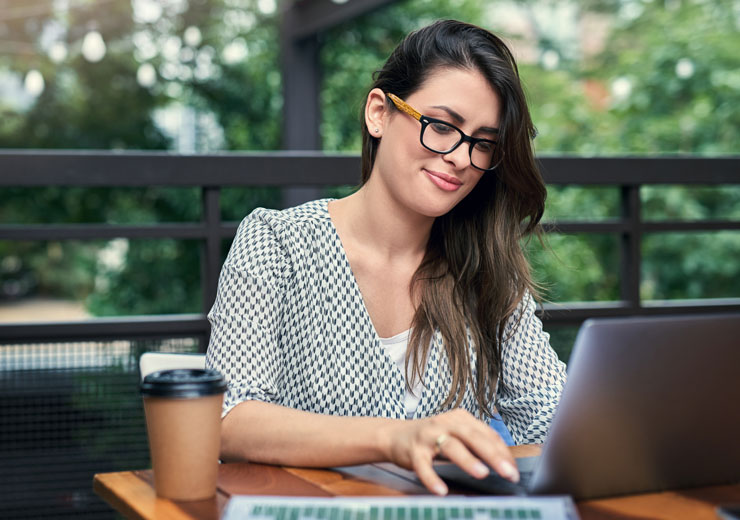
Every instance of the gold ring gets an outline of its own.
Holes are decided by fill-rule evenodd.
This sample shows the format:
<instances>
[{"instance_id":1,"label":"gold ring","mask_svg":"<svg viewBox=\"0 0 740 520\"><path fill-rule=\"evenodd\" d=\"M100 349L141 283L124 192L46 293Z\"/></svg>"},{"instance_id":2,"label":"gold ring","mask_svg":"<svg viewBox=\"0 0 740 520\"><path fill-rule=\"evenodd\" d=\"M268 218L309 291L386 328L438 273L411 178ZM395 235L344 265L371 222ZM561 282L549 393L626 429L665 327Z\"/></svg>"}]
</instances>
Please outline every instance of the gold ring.
<instances>
[{"instance_id":1,"label":"gold ring","mask_svg":"<svg viewBox=\"0 0 740 520\"><path fill-rule=\"evenodd\" d=\"M437 437L437 438L435 442L435 455L440 454L442 450L443 445L449 440L449 436L446 434L442 434Z\"/></svg>"}]
</instances>

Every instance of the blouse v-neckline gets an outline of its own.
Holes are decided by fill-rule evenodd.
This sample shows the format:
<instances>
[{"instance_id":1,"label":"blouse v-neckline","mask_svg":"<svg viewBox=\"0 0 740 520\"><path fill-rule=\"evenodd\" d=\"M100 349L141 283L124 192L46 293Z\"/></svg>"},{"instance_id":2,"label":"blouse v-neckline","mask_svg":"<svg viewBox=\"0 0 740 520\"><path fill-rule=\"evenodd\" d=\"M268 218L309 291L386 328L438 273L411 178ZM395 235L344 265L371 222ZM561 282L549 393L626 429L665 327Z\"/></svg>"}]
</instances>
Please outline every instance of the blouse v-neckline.
<instances>
[{"instance_id":1,"label":"blouse v-neckline","mask_svg":"<svg viewBox=\"0 0 740 520\"><path fill-rule=\"evenodd\" d=\"M353 271L347 254L338 231L329 211L328 206L329 202L337 199L328 198L323 200L322 208L325 217L332 231L332 238L335 242L335 245L341 253L342 261L352 283L354 293L362 303L362 310L364 318L372 331L373 335L373 348L385 358L386 362L393 366L400 377L405 386L405 377L392 358L389 351L383 345L383 339L377 331L369 313L368 309L356 278ZM425 374L427 373L433 357L432 353L433 349L429 351L425 365ZM421 394L420 404L424 399L428 389L425 385ZM391 337L396 337L402 334L409 333L409 329Z\"/></svg>"},{"instance_id":2,"label":"blouse v-neckline","mask_svg":"<svg viewBox=\"0 0 740 520\"><path fill-rule=\"evenodd\" d=\"M328 208L328 204L336 199L332 198L328 198L323 200L322 208L325 214L326 219L332 231L332 238L335 242L335 245L341 253L343 267L348 271L354 293L362 303L362 309L364 318L370 326L374 336L374 344L379 348L381 344L381 337L376 328L372 320L363 295L356 277L353 270L346 250L340 236L337 228Z\"/></svg>"}]
</instances>

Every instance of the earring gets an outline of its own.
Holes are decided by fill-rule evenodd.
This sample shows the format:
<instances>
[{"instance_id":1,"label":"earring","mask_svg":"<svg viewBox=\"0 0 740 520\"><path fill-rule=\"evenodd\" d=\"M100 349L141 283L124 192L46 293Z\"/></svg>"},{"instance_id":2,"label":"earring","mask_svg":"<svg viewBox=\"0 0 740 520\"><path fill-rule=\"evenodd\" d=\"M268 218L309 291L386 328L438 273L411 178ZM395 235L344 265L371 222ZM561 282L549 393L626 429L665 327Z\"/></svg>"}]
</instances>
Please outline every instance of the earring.
<instances>
[{"instance_id":1,"label":"earring","mask_svg":"<svg viewBox=\"0 0 740 520\"><path fill-rule=\"evenodd\" d=\"M380 130L377 128L374 129L375 133L378 133Z\"/></svg>"}]
</instances>

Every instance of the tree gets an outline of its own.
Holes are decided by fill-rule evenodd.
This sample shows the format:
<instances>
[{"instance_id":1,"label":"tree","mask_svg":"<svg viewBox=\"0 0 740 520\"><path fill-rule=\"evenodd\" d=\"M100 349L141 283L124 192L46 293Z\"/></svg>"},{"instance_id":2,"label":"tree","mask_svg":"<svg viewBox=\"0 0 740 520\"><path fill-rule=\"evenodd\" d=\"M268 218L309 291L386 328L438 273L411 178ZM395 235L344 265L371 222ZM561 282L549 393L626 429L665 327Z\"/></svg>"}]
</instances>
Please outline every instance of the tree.
<instances>
[{"instance_id":1,"label":"tree","mask_svg":"<svg viewBox=\"0 0 740 520\"><path fill-rule=\"evenodd\" d=\"M737 154L740 123L740 57L735 50L740 44L732 2L652 1L598 1L577 3L523 2L528 18L537 7L562 8L570 3L573 28L589 27L590 33L582 35L596 41L596 51L581 42L574 47L571 30L560 40L530 19L539 51L537 60L519 65L528 92L534 120L540 132L535 142L539 153L602 155L698 154L703 155ZM727 297L740 295L737 258L740 249L740 236L734 232L715 233L668 233L645 236L641 295L647 299ZM613 238L583 235L563 237L553 234L549 242L556 254L550 256L535 246L532 254L538 278L551 284L550 297L555 300L610 299L618 298L618 281L615 277L616 249ZM641 195L647 219L726 219L736 217L740 191L738 186L711 189L661 186L643 188ZM608 188L590 189L550 187L546 219L569 220L591 215L597 218L618 217L617 190ZM508 34L516 44L519 34Z\"/></svg>"},{"instance_id":2,"label":"tree","mask_svg":"<svg viewBox=\"0 0 740 520\"><path fill-rule=\"evenodd\" d=\"M42 78L41 94L29 107L0 105L0 148L127 149L169 149L173 142L155 122L156 111L175 103L192 105L198 111L213 111L224 130L228 149L274 149L279 141L280 73L266 74L271 88L266 88L261 75L267 64L277 65L276 17L242 16L257 11L253 0L239 5L213 0L191 2L184 11L181 4L114 0L103 5L74 3L63 13L6 0L1 13L10 13L5 25L9 40L24 47L46 47L29 61L23 53L0 58L0 68L22 77L30 73ZM201 311L198 250L195 242L142 240L126 243L125 262L112 265L100 260L112 243L94 242L0 243L0 256L5 259L0 268L0 296L16 297L31 293L86 299L88 309L96 315L147 314ZM19 223L43 222L70 223L98 222L115 223L194 221L200 218L198 194L192 190L47 188L43 189L11 189L0 192L0 221ZM275 190L262 188L248 191L227 190L224 195L225 205L240 206L240 212L277 201ZM253 32L251 60L245 61L233 43ZM97 48L104 55L85 56L85 42L90 34L98 35ZM65 58L51 51L55 47L69 54ZM162 273L153 285L151 275L157 271Z\"/></svg>"},{"instance_id":3,"label":"tree","mask_svg":"<svg viewBox=\"0 0 740 520\"><path fill-rule=\"evenodd\" d=\"M493 27L513 44L539 135L535 141L538 153L615 154L697 153L706 154L737 153L740 112L739 40L732 2L619 0L498 2L487 4L472 0L403 0L322 34L321 130L325 151L358 151L360 147L360 112L371 75L406 33L444 16ZM22 78L35 69L43 78L43 92L27 107L0 103L0 143L1 147L166 149L176 146L154 117L172 105L190 107L198 120L210 117L218 132L199 131L194 149L263 150L279 148L282 100L278 58L278 18L267 3L254 0L194 0L187 2L109 0L103 4L72 3L66 13L32 9L17 0L0 0L0 19L8 41L18 42L13 53L0 57L0 69ZM199 310L198 256L191 242L131 241L124 266L110 266L97 260L104 244L1 244L3 283L11 292L24 289L71 295L89 295L89 308L98 314ZM0 220L7 222L51 221L58 222L186 221L199 219L197 194L183 190L6 190L0 194ZM653 298L737 295L740 290L734 258L738 249L736 233L730 232L710 236L662 235L646 237L643 296ZM615 236L550 236L555 255L529 244L538 278L550 284L549 298L556 300L613 299L618 297ZM643 205L649 217L729 218L740 200L737 187L712 190L655 187L643 189ZM609 218L618 217L618 191L607 188L550 187L546 219L563 220L581 217ZM257 205L278 205L275 189L224 190L225 218L238 219ZM176 258L177 269L162 277L156 290L139 276L156 260ZM79 51L86 36L97 31L106 45L105 57L91 62ZM710 259L681 247L690 243L717 254ZM580 35L584 26L597 44L586 45ZM61 41L68 55L60 60L53 46ZM49 276L54 267L77 275Z\"/></svg>"},{"instance_id":4,"label":"tree","mask_svg":"<svg viewBox=\"0 0 740 520\"><path fill-rule=\"evenodd\" d=\"M324 76L321 93L322 124L321 129L324 150L339 151L359 151L361 147L361 113L367 91L372 81L372 73L378 69L405 35L440 18L454 18L473 23L479 22L484 9L480 2L472 0L410 0L394 4L338 26L324 34L321 54L321 65Z\"/></svg>"}]
</instances>

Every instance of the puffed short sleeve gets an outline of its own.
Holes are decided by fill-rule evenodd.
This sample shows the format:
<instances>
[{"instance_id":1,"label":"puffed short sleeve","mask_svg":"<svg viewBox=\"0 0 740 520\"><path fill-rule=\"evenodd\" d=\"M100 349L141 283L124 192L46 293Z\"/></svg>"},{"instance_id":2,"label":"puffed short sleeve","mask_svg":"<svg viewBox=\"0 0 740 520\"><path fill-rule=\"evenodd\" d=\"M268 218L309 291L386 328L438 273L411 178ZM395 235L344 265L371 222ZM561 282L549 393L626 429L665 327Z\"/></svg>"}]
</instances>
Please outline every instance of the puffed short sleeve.
<instances>
[{"instance_id":1,"label":"puffed short sleeve","mask_svg":"<svg viewBox=\"0 0 740 520\"><path fill-rule=\"evenodd\" d=\"M208 316L211 326L211 335L206 357L206 366L220 371L228 383L222 415L226 415L235 405L247 400L276 401L281 382L283 361L280 346L280 330L283 319L285 291L291 275L290 262L280 242L281 221L270 217L269 210L257 209L242 221L220 274L216 299Z\"/></svg>"},{"instance_id":2,"label":"puffed short sleeve","mask_svg":"<svg viewBox=\"0 0 740 520\"><path fill-rule=\"evenodd\" d=\"M543 331L542 323L535 314L535 302L531 295L527 292L505 327L502 349L502 372L497 391L497 407L516 444L530 444L543 443L546 436L566 380L566 367L549 344L549 334Z\"/></svg>"}]
</instances>

